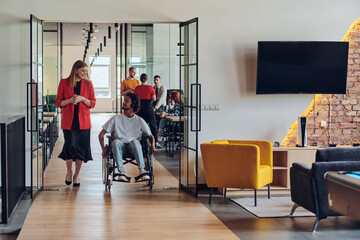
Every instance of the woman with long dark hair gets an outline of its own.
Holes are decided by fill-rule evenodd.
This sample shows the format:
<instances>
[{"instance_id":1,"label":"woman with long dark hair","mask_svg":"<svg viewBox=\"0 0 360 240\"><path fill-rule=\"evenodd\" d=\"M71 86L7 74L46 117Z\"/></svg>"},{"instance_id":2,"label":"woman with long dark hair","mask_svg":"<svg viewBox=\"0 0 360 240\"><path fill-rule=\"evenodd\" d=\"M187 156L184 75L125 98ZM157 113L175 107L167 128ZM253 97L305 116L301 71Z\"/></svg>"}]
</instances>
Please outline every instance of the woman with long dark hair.
<instances>
[{"instance_id":1,"label":"woman with long dark hair","mask_svg":"<svg viewBox=\"0 0 360 240\"><path fill-rule=\"evenodd\" d=\"M74 63L69 77L65 79L61 79L58 90L56 102L58 107L62 109L62 120L61 127L63 130L65 143L59 157L60 158L66 161L67 171L65 182L69 186L73 181L73 186L80 186L80 182L79 175L82 163L92 159L90 144L90 131L91 127L90 114L90 108L94 107L96 102L93 85L91 81L88 78L88 68L86 63L80 60L79 60ZM72 166L73 160L75 163L75 172L72 176Z\"/></svg>"}]
</instances>

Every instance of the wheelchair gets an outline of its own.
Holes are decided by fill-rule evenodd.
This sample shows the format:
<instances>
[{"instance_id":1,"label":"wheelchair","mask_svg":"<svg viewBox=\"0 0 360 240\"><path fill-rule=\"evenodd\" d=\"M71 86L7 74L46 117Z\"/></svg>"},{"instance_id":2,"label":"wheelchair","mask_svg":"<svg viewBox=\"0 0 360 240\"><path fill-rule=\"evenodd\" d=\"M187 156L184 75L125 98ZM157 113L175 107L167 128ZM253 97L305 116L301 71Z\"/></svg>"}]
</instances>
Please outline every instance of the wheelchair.
<instances>
[{"instance_id":1,"label":"wheelchair","mask_svg":"<svg viewBox=\"0 0 360 240\"><path fill-rule=\"evenodd\" d=\"M117 164L113 156L112 149L111 151L112 136L107 135L108 143L105 147L107 148L107 157L103 158L102 165L102 179L105 186L105 191L111 191L111 187L114 181L121 182L125 182L115 179L118 174L117 168ZM148 173L149 179L144 181L147 182L147 186L152 190L154 182L154 167L153 156L151 146L150 137L143 135L140 142L142 146L143 155L144 157L145 169ZM137 162L133 154L123 154L123 162L124 166L129 163L137 166ZM143 181L141 180L142 175L135 177L135 183ZM127 183L131 183L130 182L131 177L127 177Z\"/></svg>"}]
</instances>

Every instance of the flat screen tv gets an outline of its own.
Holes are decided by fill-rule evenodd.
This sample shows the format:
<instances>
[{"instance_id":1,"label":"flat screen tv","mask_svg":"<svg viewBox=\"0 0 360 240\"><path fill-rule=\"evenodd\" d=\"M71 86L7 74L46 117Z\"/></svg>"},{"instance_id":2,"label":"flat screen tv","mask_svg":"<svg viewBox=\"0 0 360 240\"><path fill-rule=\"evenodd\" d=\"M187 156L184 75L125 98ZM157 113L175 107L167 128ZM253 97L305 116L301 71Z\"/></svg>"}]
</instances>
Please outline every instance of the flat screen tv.
<instances>
[{"instance_id":1,"label":"flat screen tv","mask_svg":"<svg viewBox=\"0 0 360 240\"><path fill-rule=\"evenodd\" d=\"M293 42L287 41L258 41L257 71L257 75L256 94L346 94L347 67L348 57L348 42L313 42L297 41Z\"/></svg>"}]
</instances>

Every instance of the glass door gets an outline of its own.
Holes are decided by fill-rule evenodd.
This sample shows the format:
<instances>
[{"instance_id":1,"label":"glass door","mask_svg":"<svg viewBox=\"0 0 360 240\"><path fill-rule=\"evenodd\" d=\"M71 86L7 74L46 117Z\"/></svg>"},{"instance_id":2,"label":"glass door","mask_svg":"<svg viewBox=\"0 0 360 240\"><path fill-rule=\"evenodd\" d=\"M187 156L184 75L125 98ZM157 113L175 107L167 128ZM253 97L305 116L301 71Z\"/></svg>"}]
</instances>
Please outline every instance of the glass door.
<instances>
[{"instance_id":1,"label":"glass door","mask_svg":"<svg viewBox=\"0 0 360 240\"><path fill-rule=\"evenodd\" d=\"M122 98L120 93L120 89L122 80L126 77L125 61L126 57L126 47L127 43L126 39L127 33L126 35L127 24L125 23L120 23L118 29L116 33L116 54L117 64L116 62L117 68L117 76L116 89L117 87L116 94L116 114L118 114L122 112Z\"/></svg>"},{"instance_id":2,"label":"glass door","mask_svg":"<svg viewBox=\"0 0 360 240\"><path fill-rule=\"evenodd\" d=\"M31 62L30 71L31 71L28 85L28 103L27 108L28 110L27 129L31 134L31 185L32 199L43 186L43 177L42 175L43 171L42 167L43 161L42 145L40 138L43 134L43 83L43 24L41 20L30 14L30 58Z\"/></svg>"},{"instance_id":3,"label":"glass door","mask_svg":"<svg viewBox=\"0 0 360 240\"><path fill-rule=\"evenodd\" d=\"M200 110L201 98L201 86L198 82L198 18L194 18L186 22L180 23L180 40L179 44L180 68L180 88L181 96L184 102L183 109L183 114L180 118L179 136L182 143L180 145L179 180L180 188L197 197L198 191L198 133L201 129L201 114Z\"/></svg>"},{"instance_id":4,"label":"glass door","mask_svg":"<svg viewBox=\"0 0 360 240\"><path fill-rule=\"evenodd\" d=\"M118 74L117 79L117 84L116 99L117 103L116 110L116 114L121 113L122 113L122 97L120 91L121 84L122 80L126 78L128 64L127 63L129 47L128 43L129 41L128 36L129 36L128 32L128 28L129 24L131 27L131 24L125 23L120 23L118 32L119 36L118 40L116 40L116 48L119 48L119 51L117 51L117 65L118 63L117 70Z\"/></svg>"}]
</instances>

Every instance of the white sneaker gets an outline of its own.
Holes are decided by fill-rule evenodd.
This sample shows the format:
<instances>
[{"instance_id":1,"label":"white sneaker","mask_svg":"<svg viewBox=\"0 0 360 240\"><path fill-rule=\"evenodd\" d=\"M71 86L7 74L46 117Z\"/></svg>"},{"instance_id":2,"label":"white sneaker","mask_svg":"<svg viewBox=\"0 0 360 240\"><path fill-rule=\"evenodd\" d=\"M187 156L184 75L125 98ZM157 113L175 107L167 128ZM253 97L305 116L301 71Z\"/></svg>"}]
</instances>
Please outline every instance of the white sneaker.
<instances>
[{"instance_id":1,"label":"white sneaker","mask_svg":"<svg viewBox=\"0 0 360 240\"><path fill-rule=\"evenodd\" d=\"M118 180L123 181L127 181L129 180L125 177L126 175L127 176L125 171L121 171L120 174L124 174L125 176L122 175L123 176L117 176L117 177L116 181L117 180L120 181Z\"/></svg>"},{"instance_id":2,"label":"white sneaker","mask_svg":"<svg viewBox=\"0 0 360 240\"><path fill-rule=\"evenodd\" d=\"M148 175L143 175L141 178L142 181L149 180L150 180L150 176ZM139 175L146 173L148 173L148 172L144 170L146 169L141 169L139 172Z\"/></svg>"}]
</instances>

